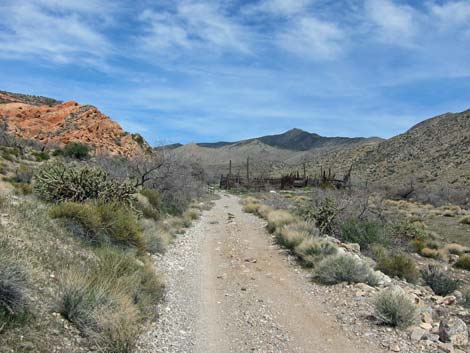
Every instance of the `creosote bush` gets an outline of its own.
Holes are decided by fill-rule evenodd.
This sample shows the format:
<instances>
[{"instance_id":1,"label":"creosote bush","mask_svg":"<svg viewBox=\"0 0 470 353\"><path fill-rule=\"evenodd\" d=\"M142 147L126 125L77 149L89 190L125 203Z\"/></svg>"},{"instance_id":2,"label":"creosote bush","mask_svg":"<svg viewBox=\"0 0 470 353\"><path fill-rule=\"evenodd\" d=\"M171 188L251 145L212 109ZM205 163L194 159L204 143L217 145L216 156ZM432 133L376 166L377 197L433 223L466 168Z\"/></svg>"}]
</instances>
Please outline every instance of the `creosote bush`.
<instances>
[{"instance_id":1,"label":"creosote bush","mask_svg":"<svg viewBox=\"0 0 470 353\"><path fill-rule=\"evenodd\" d=\"M387 254L379 258L377 264L377 269L392 277L398 277L412 283L416 282L418 278L418 273L415 262L409 257L401 253L397 253L393 254Z\"/></svg>"},{"instance_id":2,"label":"creosote bush","mask_svg":"<svg viewBox=\"0 0 470 353\"><path fill-rule=\"evenodd\" d=\"M458 280L455 280L444 271L435 266L428 266L428 268L421 271L422 277L427 285L432 289L435 294L444 296L450 294L456 290L457 290L460 284Z\"/></svg>"},{"instance_id":3,"label":"creosote bush","mask_svg":"<svg viewBox=\"0 0 470 353\"><path fill-rule=\"evenodd\" d=\"M378 279L369 266L360 260L350 255L338 255L334 256L328 257L321 261L315 269L313 279L323 284L335 284L343 282L354 283L366 283L373 286L377 285Z\"/></svg>"},{"instance_id":4,"label":"creosote bush","mask_svg":"<svg viewBox=\"0 0 470 353\"><path fill-rule=\"evenodd\" d=\"M344 242L354 243L358 243L362 249L368 249L371 244L385 244L385 245L389 243L388 238L383 225L377 222L365 220L357 220L353 219L347 221L341 225L341 240Z\"/></svg>"},{"instance_id":5,"label":"creosote bush","mask_svg":"<svg viewBox=\"0 0 470 353\"><path fill-rule=\"evenodd\" d=\"M455 264L454 266L457 268L465 270L470 271L470 255L462 255Z\"/></svg>"},{"instance_id":6,"label":"creosote bush","mask_svg":"<svg viewBox=\"0 0 470 353\"><path fill-rule=\"evenodd\" d=\"M55 205L51 208L50 213L51 218L65 220L70 229L76 234L100 243L107 242L111 242L118 245L135 247L141 249L145 249L145 242L142 237L141 229L133 212L127 207L119 204L115 202L107 203L96 201L91 201L85 203L65 202Z\"/></svg>"},{"instance_id":7,"label":"creosote bush","mask_svg":"<svg viewBox=\"0 0 470 353\"><path fill-rule=\"evenodd\" d=\"M399 288L385 290L379 293L375 299L374 304L375 310L375 314L379 320L380 320L385 324L404 328L412 324L416 318L417 312L416 306L410 298Z\"/></svg>"},{"instance_id":8,"label":"creosote bush","mask_svg":"<svg viewBox=\"0 0 470 353\"><path fill-rule=\"evenodd\" d=\"M38 196L44 200L55 202L71 201L82 202L92 199L99 199L107 202L116 201L130 204L133 198L132 196L136 191L134 187L126 183L120 183L111 179L106 172L98 168L91 167L87 165L77 166L60 162L50 162L44 164L38 171L36 175L34 189Z\"/></svg>"}]
</instances>

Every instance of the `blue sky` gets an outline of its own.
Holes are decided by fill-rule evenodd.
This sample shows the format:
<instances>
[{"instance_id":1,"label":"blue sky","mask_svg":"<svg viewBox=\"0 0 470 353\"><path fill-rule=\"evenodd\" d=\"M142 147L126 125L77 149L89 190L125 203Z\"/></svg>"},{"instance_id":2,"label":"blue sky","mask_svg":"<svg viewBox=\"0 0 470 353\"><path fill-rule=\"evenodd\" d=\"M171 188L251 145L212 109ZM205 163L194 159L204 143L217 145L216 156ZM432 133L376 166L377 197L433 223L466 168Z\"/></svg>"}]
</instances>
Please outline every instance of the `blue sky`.
<instances>
[{"instance_id":1,"label":"blue sky","mask_svg":"<svg viewBox=\"0 0 470 353\"><path fill-rule=\"evenodd\" d=\"M95 105L129 131L142 133L151 144L179 142L233 140L280 132L296 127L329 136L391 136L402 132L423 119L449 111L460 111L470 108L470 0L428 1L370 0L224 0L113 0L0 0L0 89L46 96Z\"/></svg>"}]
</instances>

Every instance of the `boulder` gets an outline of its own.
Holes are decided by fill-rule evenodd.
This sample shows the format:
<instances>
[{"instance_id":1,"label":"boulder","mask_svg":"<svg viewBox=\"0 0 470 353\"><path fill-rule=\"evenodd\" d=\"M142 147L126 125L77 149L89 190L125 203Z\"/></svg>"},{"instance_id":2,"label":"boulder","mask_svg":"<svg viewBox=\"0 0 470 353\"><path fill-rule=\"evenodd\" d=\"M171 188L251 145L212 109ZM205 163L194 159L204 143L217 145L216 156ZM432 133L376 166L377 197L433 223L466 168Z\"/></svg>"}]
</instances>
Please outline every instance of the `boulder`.
<instances>
[{"instance_id":1,"label":"boulder","mask_svg":"<svg viewBox=\"0 0 470 353\"><path fill-rule=\"evenodd\" d=\"M464 346L468 344L468 330L467 326L464 321L456 317L451 317L441 321L439 327L439 337L442 342L447 343L451 343L456 346Z\"/></svg>"}]
</instances>

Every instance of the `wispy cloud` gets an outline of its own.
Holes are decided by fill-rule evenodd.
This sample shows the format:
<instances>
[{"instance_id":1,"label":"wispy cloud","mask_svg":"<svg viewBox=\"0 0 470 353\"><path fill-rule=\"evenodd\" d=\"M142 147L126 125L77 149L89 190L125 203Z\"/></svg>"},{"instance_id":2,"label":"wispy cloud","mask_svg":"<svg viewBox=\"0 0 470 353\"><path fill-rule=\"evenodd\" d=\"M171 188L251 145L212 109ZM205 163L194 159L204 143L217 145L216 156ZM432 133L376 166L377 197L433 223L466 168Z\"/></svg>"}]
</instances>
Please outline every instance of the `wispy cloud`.
<instances>
[{"instance_id":1,"label":"wispy cloud","mask_svg":"<svg viewBox=\"0 0 470 353\"><path fill-rule=\"evenodd\" d=\"M308 59L332 59L342 52L342 43L346 36L344 32L334 23L322 21L313 17L303 17L293 23L277 37L279 46L291 52Z\"/></svg>"},{"instance_id":2,"label":"wispy cloud","mask_svg":"<svg viewBox=\"0 0 470 353\"><path fill-rule=\"evenodd\" d=\"M415 37L416 33L416 25L415 10L410 6L397 4L391 0L365 0L365 6L366 18L375 26L381 40L387 43L398 45L410 45Z\"/></svg>"},{"instance_id":3,"label":"wispy cloud","mask_svg":"<svg viewBox=\"0 0 470 353\"><path fill-rule=\"evenodd\" d=\"M7 1L0 5L0 20L2 29L0 31L0 57L7 58L27 59L32 56L38 59L49 60L58 63L87 62L95 61L104 58L110 51L112 46L103 34L96 30L92 24L82 17L81 11L90 12L96 8L86 1L78 5L69 1L61 2L50 0L42 0L35 2L23 1Z\"/></svg>"},{"instance_id":4,"label":"wispy cloud","mask_svg":"<svg viewBox=\"0 0 470 353\"><path fill-rule=\"evenodd\" d=\"M211 50L223 52L230 51L247 54L251 51L248 39L247 29L240 25L226 14L225 9L213 2L202 2L182 1L177 3L174 9L166 10L145 9L139 18L145 23L145 34L139 39L147 48L159 51L164 54L163 50Z\"/></svg>"},{"instance_id":5,"label":"wispy cloud","mask_svg":"<svg viewBox=\"0 0 470 353\"><path fill-rule=\"evenodd\" d=\"M244 14L251 16L251 15L266 14L272 14L280 16L289 16L296 15L305 11L309 5L313 4L315 0L262 0L257 3L248 5L244 9Z\"/></svg>"}]
</instances>

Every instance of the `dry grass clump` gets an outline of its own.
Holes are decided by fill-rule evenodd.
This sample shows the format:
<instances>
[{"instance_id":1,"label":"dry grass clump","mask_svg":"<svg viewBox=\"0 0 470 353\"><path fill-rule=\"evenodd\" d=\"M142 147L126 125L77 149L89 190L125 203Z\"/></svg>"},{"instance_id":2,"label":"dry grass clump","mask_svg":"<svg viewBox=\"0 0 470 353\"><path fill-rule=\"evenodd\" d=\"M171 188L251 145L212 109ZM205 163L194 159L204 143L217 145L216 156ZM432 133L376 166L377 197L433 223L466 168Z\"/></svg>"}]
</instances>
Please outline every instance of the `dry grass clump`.
<instances>
[{"instance_id":1,"label":"dry grass clump","mask_svg":"<svg viewBox=\"0 0 470 353\"><path fill-rule=\"evenodd\" d=\"M246 202L243 207L243 211L247 213L257 214L259 209L260 209L261 205L260 203L256 202L250 203L252 202Z\"/></svg>"},{"instance_id":2,"label":"dry grass clump","mask_svg":"<svg viewBox=\"0 0 470 353\"><path fill-rule=\"evenodd\" d=\"M331 285L343 282L352 283L366 283L373 286L377 285L378 280L371 268L366 263L351 255L337 255L328 257L321 261L315 269L313 277L315 280L323 284L327 284Z\"/></svg>"},{"instance_id":3,"label":"dry grass clump","mask_svg":"<svg viewBox=\"0 0 470 353\"><path fill-rule=\"evenodd\" d=\"M305 239L309 237L308 233L297 228L295 223L291 223L283 226L279 229L277 229L276 234L276 241L281 245L288 249L293 250Z\"/></svg>"},{"instance_id":4,"label":"dry grass clump","mask_svg":"<svg viewBox=\"0 0 470 353\"><path fill-rule=\"evenodd\" d=\"M465 250L465 247L459 244L455 243L450 243L452 244L447 244L445 247L445 252L446 250L449 254L458 255L460 256L464 254Z\"/></svg>"},{"instance_id":5,"label":"dry grass clump","mask_svg":"<svg viewBox=\"0 0 470 353\"><path fill-rule=\"evenodd\" d=\"M138 332L140 318L147 316L151 306L161 298L163 287L160 281L156 276L154 267L149 264L140 263L130 254L108 248L102 248L98 253L98 260L82 273L78 272L69 272L63 275L63 283L59 302L60 312L65 318L77 326L83 333L94 341L107 352L123 353L132 352Z\"/></svg>"},{"instance_id":6,"label":"dry grass clump","mask_svg":"<svg viewBox=\"0 0 470 353\"><path fill-rule=\"evenodd\" d=\"M283 226L294 222L295 221L295 217L287 211L283 210L274 210L268 213L266 218L268 223L267 228L270 233L274 233L277 229L279 229Z\"/></svg>"},{"instance_id":7,"label":"dry grass clump","mask_svg":"<svg viewBox=\"0 0 470 353\"><path fill-rule=\"evenodd\" d=\"M199 219L201 215L201 211L199 209L195 208L190 208L183 213L183 218L189 220L189 221L193 221Z\"/></svg>"},{"instance_id":8,"label":"dry grass clump","mask_svg":"<svg viewBox=\"0 0 470 353\"><path fill-rule=\"evenodd\" d=\"M10 253L9 254L6 240L0 240L0 334L2 329L11 324L16 322L17 323L23 320L27 313L27 274L23 267L16 260L15 262Z\"/></svg>"},{"instance_id":9,"label":"dry grass clump","mask_svg":"<svg viewBox=\"0 0 470 353\"><path fill-rule=\"evenodd\" d=\"M320 238L307 237L295 248L295 252L303 262L305 266L313 267L327 256L336 255L338 250L336 246L330 242Z\"/></svg>"},{"instance_id":10,"label":"dry grass clump","mask_svg":"<svg viewBox=\"0 0 470 353\"><path fill-rule=\"evenodd\" d=\"M388 325L405 328L410 325L415 321L417 314L417 308L411 299L399 288L385 290L379 293L375 299L374 304L376 317L384 323Z\"/></svg>"},{"instance_id":11,"label":"dry grass clump","mask_svg":"<svg viewBox=\"0 0 470 353\"><path fill-rule=\"evenodd\" d=\"M455 264L454 266L457 268L465 270L470 271L470 255L462 255Z\"/></svg>"},{"instance_id":12,"label":"dry grass clump","mask_svg":"<svg viewBox=\"0 0 470 353\"><path fill-rule=\"evenodd\" d=\"M427 247L423 247L419 252L420 255L424 257L429 258L438 259L440 256L440 254L438 250Z\"/></svg>"}]
</instances>

